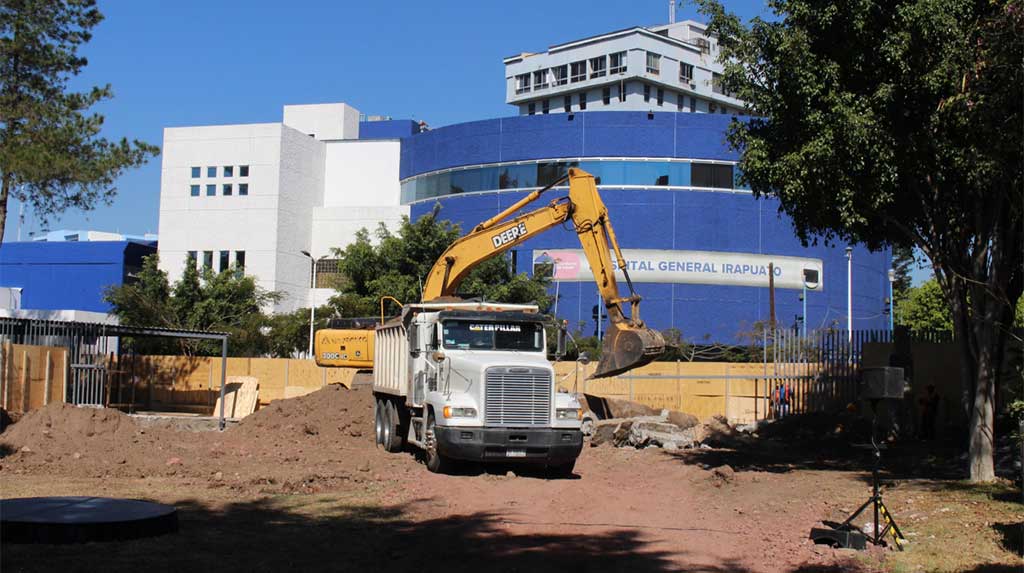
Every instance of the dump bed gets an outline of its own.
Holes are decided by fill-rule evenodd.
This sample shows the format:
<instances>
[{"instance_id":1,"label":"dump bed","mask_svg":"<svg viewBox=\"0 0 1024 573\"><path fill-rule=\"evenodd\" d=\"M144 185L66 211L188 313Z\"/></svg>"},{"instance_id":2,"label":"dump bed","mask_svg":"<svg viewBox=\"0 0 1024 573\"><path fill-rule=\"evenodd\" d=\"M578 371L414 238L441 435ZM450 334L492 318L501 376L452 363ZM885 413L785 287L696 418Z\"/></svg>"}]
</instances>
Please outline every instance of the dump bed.
<instances>
[{"instance_id":1,"label":"dump bed","mask_svg":"<svg viewBox=\"0 0 1024 573\"><path fill-rule=\"evenodd\" d=\"M408 395L409 381L409 370L408 366L409 354L408 341L405 325L397 321L380 326L376 331L374 346L373 391L404 397Z\"/></svg>"}]
</instances>

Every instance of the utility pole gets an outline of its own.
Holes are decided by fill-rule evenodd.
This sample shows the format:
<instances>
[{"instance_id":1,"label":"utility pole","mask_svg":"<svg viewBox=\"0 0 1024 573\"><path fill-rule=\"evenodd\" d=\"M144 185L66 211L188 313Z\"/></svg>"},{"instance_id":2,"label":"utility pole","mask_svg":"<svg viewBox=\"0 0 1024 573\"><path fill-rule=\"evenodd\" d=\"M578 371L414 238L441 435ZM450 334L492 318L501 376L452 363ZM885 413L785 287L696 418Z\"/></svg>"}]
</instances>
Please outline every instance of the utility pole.
<instances>
[{"instance_id":1,"label":"utility pole","mask_svg":"<svg viewBox=\"0 0 1024 573\"><path fill-rule=\"evenodd\" d=\"M847 278L847 307L848 329L848 342L852 344L853 321L852 298L852 247L848 246L845 251L848 263Z\"/></svg>"}]
</instances>

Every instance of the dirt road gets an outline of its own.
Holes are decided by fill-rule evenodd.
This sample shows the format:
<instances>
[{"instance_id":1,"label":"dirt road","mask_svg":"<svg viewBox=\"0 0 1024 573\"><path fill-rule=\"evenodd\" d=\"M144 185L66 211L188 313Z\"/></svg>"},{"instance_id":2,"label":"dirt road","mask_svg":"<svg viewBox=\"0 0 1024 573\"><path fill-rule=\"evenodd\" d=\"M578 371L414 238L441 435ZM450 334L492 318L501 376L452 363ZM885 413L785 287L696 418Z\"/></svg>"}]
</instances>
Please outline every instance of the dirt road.
<instances>
[{"instance_id":1,"label":"dirt road","mask_svg":"<svg viewBox=\"0 0 1024 573\"><path fill-rule=\"evenodd\" d=\"M274 403L227 432L184 432L161 426L143 428L119 413L50 407L14 425L0 438L10 453L0 461L0 489L4 498L38 495L97 495L147 498L178 506L181 516L181 533L161 538L123 543L59 547L3 546L3 571L110 570L216 570L547 571L811 571L868 568L871 561L844 551L815 546L806 539L810 527L822 519L838 517L855 507L867 492L863 472L796 463L749 464L734 471L725 464L728 454L711 450L672 454L661 451L585 447L573 480L548 480L499 467L487 473L475 468L456 476L431 475L413 453L388 454L373 446L369 391L328 389L306 397ZM815 457L827 461L827 451Z\"/></svg>"}]
</instances>

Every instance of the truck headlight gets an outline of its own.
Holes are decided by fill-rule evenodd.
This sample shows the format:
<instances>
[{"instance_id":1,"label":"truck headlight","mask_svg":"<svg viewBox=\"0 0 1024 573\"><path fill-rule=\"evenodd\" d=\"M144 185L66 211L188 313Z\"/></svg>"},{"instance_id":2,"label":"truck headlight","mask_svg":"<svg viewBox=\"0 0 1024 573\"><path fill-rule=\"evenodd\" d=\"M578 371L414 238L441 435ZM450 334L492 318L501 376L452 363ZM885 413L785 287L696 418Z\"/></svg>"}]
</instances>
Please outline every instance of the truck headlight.
<instances>
[{"instance_id":1,"label":"truck headlight","mask_svg":"<svg viewBox=\"0 0 1024 573\"><path fill-rule=\"evenodd\" d=\"M568 408L564 409L556 409L556 420L577 420L582 419L582 410L578 408Z\"/></svg>"},{"instance_id":2,"label":"truck headlight","mask_svg":"<svg viewBox=\"0 0 1024 573\"><path fill-rule=\"evenodd\" d=\"M444 406L443 411L444 418L474 418L477 416L477 412L475 408L463 407L458 407Z\"/></svg>"}]
</instances>

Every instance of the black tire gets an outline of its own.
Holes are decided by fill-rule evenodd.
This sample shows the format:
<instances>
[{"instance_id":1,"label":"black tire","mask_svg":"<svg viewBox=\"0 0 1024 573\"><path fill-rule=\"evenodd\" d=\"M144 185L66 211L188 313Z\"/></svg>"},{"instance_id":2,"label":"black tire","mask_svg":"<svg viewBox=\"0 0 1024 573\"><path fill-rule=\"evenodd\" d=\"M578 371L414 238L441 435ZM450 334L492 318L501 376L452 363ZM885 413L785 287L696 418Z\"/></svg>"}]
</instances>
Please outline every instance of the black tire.
<instances>
[{"instance_id":1,"label":"black tire","mask_svg":"<svg viewBox=\"0 0 1024 573\"><path fill-rule=\"evenodd\" d=\"M384 420L385 424L384 433L384 449L388 452L401 452L403 440L400 431L400 417L397 408L392 400L384 400Z\"/></svg>"},{"instance_id":2,"label":"black tire","mask_svg":"<svg viewBox=\"0 0 1024 573\"><path fill-rule=\"evenodd\" d=\"M384 444L383 436L384 427L383 414L384 410L382 402L380 399L376 399L374 406L375 430L375 443L379 446Z\"/></svg>"},{"instance_id":3,"label":"black tire","mask_svg":"<svg viewBox=\"0 0 1024 573\"><path fill-rule=\"evenodd\" d=\"M574 477L574 469L576 461L575 459L570 462L558 465L550 465L545 468L545 476L550 479L568 479Z\"/></svg>"},{"instance_id":4,"label":"black tire","mask_svg":"<svg viewBox=\"0 0 1024 573\"><path fill-rule=\"evenodd\" d=\"M436 436L433 436L435 427L435 422L433 413L429 413L425 433L427 437L426 460L426 465L428 470L433 473L443 474L451 472L454 466L452 461L438 452Z\"/></svg>"}]
</instances>

